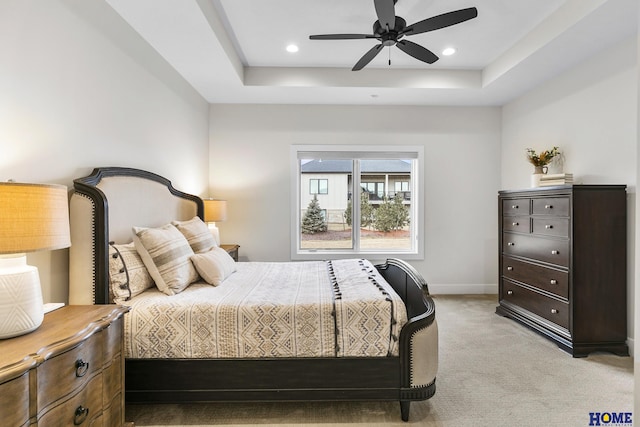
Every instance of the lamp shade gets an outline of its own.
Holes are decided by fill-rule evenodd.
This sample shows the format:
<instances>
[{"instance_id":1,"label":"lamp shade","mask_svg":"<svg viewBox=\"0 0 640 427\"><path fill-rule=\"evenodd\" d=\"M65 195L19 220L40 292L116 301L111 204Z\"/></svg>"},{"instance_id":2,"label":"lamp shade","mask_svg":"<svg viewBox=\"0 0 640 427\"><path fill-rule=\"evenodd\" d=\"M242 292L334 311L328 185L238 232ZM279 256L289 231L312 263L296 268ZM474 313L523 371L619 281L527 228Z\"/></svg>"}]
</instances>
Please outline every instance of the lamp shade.
<instances>
[{"instance_id":1,"label":"lamp shade","mask_svg":"<svg viewBox=\"0 0 640 427\"><path fill-rule=\"evenodd\" d=\"M43 184L31 184L8 182L1 182L0 187L0 254L12 254L29 252L41 250L51 250L70 247L69 215L67 187L61 185Z\"/></svg>"},{"instance_id":2,"label":"lamp shade","mask_svg":"<svg viewBox=\"0 0 640 427\"><path fill-rule=\"evenodd\" d=\"M204 199L204 222L217 222L226 220L227 210L227 202L224 200L208 199Z\"/></svg>"}]
</instances>

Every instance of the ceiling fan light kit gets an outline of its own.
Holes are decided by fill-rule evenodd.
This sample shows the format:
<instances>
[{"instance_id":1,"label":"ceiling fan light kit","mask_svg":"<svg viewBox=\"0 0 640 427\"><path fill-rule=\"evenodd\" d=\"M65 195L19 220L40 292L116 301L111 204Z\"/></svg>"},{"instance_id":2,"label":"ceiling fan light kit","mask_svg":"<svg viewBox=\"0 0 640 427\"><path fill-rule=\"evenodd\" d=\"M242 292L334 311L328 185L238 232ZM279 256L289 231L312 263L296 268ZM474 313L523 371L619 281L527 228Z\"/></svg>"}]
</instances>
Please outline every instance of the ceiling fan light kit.
<instances>
[{"instance_id":1,"label":"ceiling fan light kit","mask_svg":"<svg viewBox=\"0 0 640 427\"><path fill-rule=\"evenodd\" d=\"M395 14L395 4L397 0L373 0L378 19L373 23L373 34L337 34L315 35L308 36L312 40L333 40L366 39L370 38L379 40L380 44L376 45L363 55L353 68L352 72L360 70L370 63L385 46L396 46L405 53L425 63L431 64L439 60L438 56L425 47L405 39L404 37L432 31L458 24L477 17L478 13L475 7L458 10L431 17L407 26L406 20Z\"/></svg>"}]
</instances>

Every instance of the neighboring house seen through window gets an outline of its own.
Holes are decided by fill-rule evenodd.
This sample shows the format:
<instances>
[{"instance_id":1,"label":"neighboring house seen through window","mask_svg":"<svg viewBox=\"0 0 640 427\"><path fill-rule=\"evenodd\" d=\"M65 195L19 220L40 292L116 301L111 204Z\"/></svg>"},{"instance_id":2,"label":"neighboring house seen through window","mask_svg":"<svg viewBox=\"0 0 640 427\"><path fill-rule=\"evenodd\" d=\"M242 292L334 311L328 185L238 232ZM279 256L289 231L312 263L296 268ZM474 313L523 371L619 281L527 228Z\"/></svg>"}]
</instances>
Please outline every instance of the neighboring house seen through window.
<instances>
[{"instance_id":1,"label":"neighboring house seen through window","mask_svg":"<svg viewBox=\"0 0 640 427\"><path fill-rule=\"evenodd\" d=\"M309 181L310 185L309 186L310 190L309 193L312 194L328 194L328 179L310 179Z\"/></svg>"},{"instance_id":2,"label":"neighboring house seen through window","mask_svg":"<svg viewBox=\"0 0 640 427\"><path fill-rule=\"evenodd\" d=\"M357 254L393 256L409 259L419 259L423 257L424 238L420 232L424 220L421 182L423 158L423 147L376 146L311 146L297 145L292 147L292 259L311 259L353 256Z\"/></svg>"}]
</instances>

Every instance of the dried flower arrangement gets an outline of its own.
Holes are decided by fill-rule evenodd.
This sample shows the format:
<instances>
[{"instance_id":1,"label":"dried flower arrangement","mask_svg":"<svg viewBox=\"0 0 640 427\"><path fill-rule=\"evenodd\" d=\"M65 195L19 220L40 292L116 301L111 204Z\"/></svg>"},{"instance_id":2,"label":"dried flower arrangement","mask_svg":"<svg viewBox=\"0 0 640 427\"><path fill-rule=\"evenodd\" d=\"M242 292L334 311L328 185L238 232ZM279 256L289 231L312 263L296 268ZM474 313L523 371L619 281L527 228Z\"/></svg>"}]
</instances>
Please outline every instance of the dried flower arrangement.
<instances>
[{"instance_id":1,"label":"dried flower arrangement","mask_svg":"<svg viewBox=\"0 0 640 427\"><path fill-rule=\"evenodd\" d=\"M549 164L552 160L552 159L560 154L558 147L553 147L553 149L549 150L542 151L540 154L536 154L535 150L528 148L526 149L527 153L527 158L529 162L533 165L537 167L545 166Z\"/></svg>"}]
</instances>

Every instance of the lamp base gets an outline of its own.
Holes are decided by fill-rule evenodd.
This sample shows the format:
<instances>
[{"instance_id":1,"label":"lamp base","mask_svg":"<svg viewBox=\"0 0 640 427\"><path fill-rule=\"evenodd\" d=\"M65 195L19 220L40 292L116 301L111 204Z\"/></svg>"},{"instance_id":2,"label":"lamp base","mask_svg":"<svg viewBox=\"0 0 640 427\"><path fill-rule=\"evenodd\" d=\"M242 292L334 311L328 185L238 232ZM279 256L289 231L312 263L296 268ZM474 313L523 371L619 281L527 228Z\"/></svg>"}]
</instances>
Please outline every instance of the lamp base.
<instances>
[{"instance_id":1,"label":"lamp base","mask_svg":"<svg viewBox=\"0 0 640 427\"><path fill-rule=\"evenodd\" d=\"M22 254L14 257L0 257L0 339L10 338L32 332L40 326L44 317L42 294L37 267L26 265L26 256Z\"/></svg>"},{"instance_id":2,"label":"lamp base","mask_svg":"<svg viewBox=\"0 0 640 427\"><path fill-rule=\"evenodd\" d=\"M213 236L214 240L219 247L220 244L220 239L219 230L215 224L214 222L210 222L208 223L207 224L209 229Z\"/></svg>"}]
</instances>

